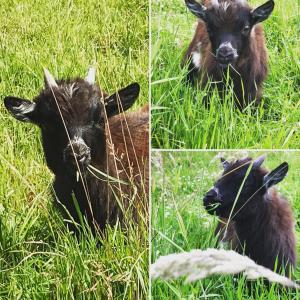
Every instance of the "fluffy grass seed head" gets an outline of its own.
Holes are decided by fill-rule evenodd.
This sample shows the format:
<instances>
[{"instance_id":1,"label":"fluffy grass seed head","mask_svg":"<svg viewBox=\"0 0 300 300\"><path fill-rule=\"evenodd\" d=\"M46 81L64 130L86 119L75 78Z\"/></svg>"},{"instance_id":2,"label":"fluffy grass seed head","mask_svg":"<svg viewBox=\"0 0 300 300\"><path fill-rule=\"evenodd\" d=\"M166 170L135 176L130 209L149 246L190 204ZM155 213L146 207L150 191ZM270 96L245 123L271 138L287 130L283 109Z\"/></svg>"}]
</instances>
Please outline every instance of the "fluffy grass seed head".
<instances>
[{"instance_id":1,"label":"fluffy grass seed head","mask_svg":"<svg viewBox=\"0 0 300 300\"><path fill-rule=\"evenodd\" d=\"M259 278L264 278L271 282L277 283L287 287L300 289L300 285L299 285L288 278L278 274L262 266L258 265L252 260L249 257L241 255L232 250L214 249L209 249L205 250L192 250L191 252L187 252L176 254L172 254L165 256L161 256L156 262L151 265L150 273L151 279L157 279L159 278L167 280L176 279L180 277L186 277L186 283L197 281L213 275L226 275L242 273L248 280L255 280Z\"/></svg>"}]
</instances>

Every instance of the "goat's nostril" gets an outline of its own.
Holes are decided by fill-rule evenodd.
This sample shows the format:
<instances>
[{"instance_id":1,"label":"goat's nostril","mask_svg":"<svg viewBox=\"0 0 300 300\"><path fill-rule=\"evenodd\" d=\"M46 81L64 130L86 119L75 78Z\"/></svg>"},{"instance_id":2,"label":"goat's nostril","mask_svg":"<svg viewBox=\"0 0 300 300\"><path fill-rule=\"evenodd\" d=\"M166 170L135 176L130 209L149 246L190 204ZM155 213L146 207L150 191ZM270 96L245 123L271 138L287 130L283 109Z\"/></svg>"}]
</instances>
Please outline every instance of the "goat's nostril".
<instances>
[{"instance_id":1,"label":"goat's nostril","mask_svg":"<svg viewBox=\"0 0 300 300\"><path fill-rule=\"evenodd\" d=\"M78 162L83 163L88 162L90 159L90 153L89 149L86 149L85 151L78 154L76 154L76 158Z\"/></svg>"}]
</instances>

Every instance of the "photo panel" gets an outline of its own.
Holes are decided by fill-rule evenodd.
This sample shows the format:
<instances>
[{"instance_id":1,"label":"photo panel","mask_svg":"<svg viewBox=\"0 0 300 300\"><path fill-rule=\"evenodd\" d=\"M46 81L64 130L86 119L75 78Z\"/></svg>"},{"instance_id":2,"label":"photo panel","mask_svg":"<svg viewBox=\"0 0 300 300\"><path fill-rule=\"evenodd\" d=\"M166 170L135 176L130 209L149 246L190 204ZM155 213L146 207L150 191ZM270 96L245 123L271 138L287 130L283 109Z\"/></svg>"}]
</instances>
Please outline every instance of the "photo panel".
<instances>
[{"instance_id":1,"label":"photo panel","mask_svg":"<svg viewBox=\"0 0 300 300\"><path fill-rule=\"evenodd\" d=\"M300 117L299 106L299 73L297 61L299 57L299 37L297 26L299 19L299 3L292 0L282 1L253 0L249 1L211 1L177 0L171 1L163 0L161 1L152 1L152 16L151 20L152 36L152 74L151 78L152 108L152 147L163 149L280 149L284 148L295 149L299 148L299 121Z\"/></svg>"},{"instance_id":2,"label":"photo panel","mask_svg":"<svg viewBox=\"0 0 300 300\"><path fill-rule=\"evenodd\" d=\"M0 195L0 299L144 299L148 298L149 256L148 225L149 215L148 192L149 168L149 114L148 99L149 81L148 77L149 55L149 2L132 0L86 1L27 0L23 1L9 1L1 3L1 75L0 90L2 101L0 112L1 133L0 138L0 170L1 174Z\"/></svg>"},{"instance_id":3,"label":"photo panel","mask_svg":"<svg viewBox=\"0 0 300 300\"><path fill-rule=\"evenodd\" d=\"M151 291L153 299L196 299L210 297L217 299L297 299L300 293L295 288L300 276L299 253L300 221L300 198L299 181L300 167L300 151L235 150L229 151L183 151L153 151L152 156L152 170L151 195L152 199L151 236ZM288 284L290 288L283 289L284 284ZM279 274L287 276L283 278L278 278ZM282 283L275 286L275 280ZM256 276L266 278L256 280ZM271 270L277 272L270 275Z\"/></svg>"}]
</instances>

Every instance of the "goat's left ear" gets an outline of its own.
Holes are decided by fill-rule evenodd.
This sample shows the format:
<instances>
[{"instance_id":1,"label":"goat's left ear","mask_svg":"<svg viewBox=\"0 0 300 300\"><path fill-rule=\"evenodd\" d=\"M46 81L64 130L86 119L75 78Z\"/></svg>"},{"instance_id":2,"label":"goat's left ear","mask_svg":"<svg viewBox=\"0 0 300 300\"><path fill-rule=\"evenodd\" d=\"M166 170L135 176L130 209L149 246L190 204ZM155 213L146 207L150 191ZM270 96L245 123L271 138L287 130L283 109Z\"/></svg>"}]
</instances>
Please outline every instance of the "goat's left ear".
<instances>
[{"instance_id":1,"label":"goat's left ear","mask_svg":"<svg viewBox=\"0 0 300 300\"><path fill-rule=\"evenodd\" d=\"M274 8L275 4L273 0L269 0L271 1L268 1L264 4L258 7L251 12L251 16L252 22L253 25L257 23L261 22L265 20L269 17L272 12Z\"/></svg>"},{"instance_id":2,"label":"goat's left ear","mask_svg":"<svg viewBox=\"0 0 300 300\"><path fill-rule=\"evenodd\" d=\"M138 83L134 83L120 90L116 93L112 95L105 99L105 104L106 112L108 117L111 117L118 114L123 111L125 111L131 107L132 106L139 95L140 89L140 87Z\"/></svg>"},{"instance_id":3,"label":"goat's left ear","mask_svg":"<svg viewBox=\"0 0 300 300\"><path fill-rule=\"evenodd\" d=\"M283 180L285 177L288 171L288 163L286 162L284 162L272 171L266 175L264 176L263 183L267 189Z\"/></svg>"},{"instance_id":4,"label":"goat's left ear","mask_svg":"<svg viewBox=\"0 0 300 300\"><path fill-rule=\"evenodd\" d=\"M35 123L35 113L36 103L32 102L28 100L10 96L9 97L5 97L4 102L6 108L10 113L13 117L20 121L27 122L31 122Z\"/></svg>"}]
</instances>

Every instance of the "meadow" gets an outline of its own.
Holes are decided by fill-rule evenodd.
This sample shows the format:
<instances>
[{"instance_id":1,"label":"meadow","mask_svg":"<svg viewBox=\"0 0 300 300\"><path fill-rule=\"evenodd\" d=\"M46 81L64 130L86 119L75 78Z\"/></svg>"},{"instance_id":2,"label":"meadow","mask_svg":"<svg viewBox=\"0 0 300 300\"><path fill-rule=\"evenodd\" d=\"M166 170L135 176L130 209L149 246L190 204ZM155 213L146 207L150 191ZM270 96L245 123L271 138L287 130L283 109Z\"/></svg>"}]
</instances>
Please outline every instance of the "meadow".
<instances>
[{"instance_id":1,"label":"meadow","mask_svg":"<svg viewBox=\"0 0 300 300\"><path fill-rule=\"evenodd\" d=\"M210 189L214 182L222 173L222 167L220 163L220 155L227 159L240 158L247 155L254 158L263 154L267 156L264 164L270 171L284 161L288 162L290 167L287 177L276 188L288 199L292 206L296 222L296 229L298 261L294 276L298 283L300 279L300 194L299 186L300 152L289 152L279 151L275 152L251 151L192 151L165 152L154 151L152 159L152 198L151 261L155 262L159 256L196 249L219 248L214 232L217 222L217 217L209 215L204 209L202 201L204 194ZM190 299L255 300L259 299L278 300L294 300L299 299L300 293L293 291L280 291L274 284L268 289L258 280L252 295L247 292L247 285L243 277L235 278L231 276L215 276L190 284L184 284L184 279L168 281L156 280L151 282L151 288L153 299Z\"/></svg>"},{"instance_id":2,"label":"meadow","mask_svg":"<svg viewBox=\"0 0 300 300\"><path fill-rule=\"evenodd\" d=\"M9 115L3 106L3 97L10 95L31 99L38 94L44 85L43 74L43 67L47 67L56 78L65 78L84 77L90 64L97 67L96 79L103 90L111 93L133 82L138 82L141 86L141 94L135 107L140 106L148 101L148 1L128 0L91 1L75 0L64 1L54 0L20 1L10 0L1 3L0 12L1 18L0 33L0 93L2 101L0 108L0 170L1 174L0 191L0 299L144 299L148 293L148 227L146 215L139 227L129 218L126 222L127 232L121 231L120 226L108 227L104 237L93 237L89 229L83 226L84 235L78 240L68 231L58 210L54 207L51 188L53 176L48 169L45 162L38 128L30 124L18 122Z\"/></svg>"},{"instance_id":3,"label":"meadow","mask_svg":"<svg viewBox=\"0 0 300 300\"><path fill-rule=\"evenodd\" d=\"M229 91L223 103L215 92L211 98L211 104L209 108L204 107L202 99L207 93L206 89L198 90L187 86L183 83L188 70L180 68L180 63L186 49L192 39L195 29L196 19L185 6L184 1L180 0L166 1L152 1L152 17L151 21L152 43L152 70L151 74L152 112L152 144L154 148L184 149L224 149L235 148L269 149L299 148L300 118L299 102L300 96L300 85L299 58L300 54L299 37L300 33L299 2L291 0L284 1L280 0L275 1L275 8L270 18L263 23L269 55L269 75L264 85L262 104L255 110L251 105L240 111L234 107L232 92ZM248 1L253 7L260 5L267 1L259 0Z\"/></svg>"}]
</instances>

